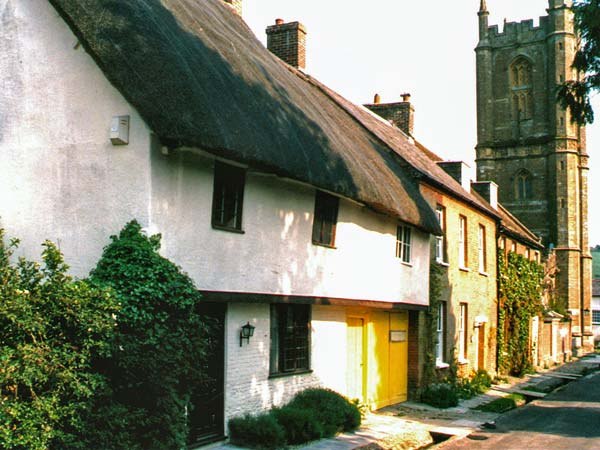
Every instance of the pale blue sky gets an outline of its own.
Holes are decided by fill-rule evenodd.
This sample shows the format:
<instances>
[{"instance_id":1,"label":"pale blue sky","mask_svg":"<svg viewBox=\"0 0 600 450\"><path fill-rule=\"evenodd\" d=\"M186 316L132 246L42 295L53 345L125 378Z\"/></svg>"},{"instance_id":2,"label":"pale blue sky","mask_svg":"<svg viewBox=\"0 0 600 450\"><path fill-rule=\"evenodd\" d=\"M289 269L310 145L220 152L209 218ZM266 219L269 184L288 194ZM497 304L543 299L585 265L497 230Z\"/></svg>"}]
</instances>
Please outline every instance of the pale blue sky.
<instances>
[{"instance_id":1,"label":"pale blue sky","mask_svg":"<svg viewBox=\"0 0 600 450\"><path fill-rule=\"evenodd\" d=\"M373 0L369 2L354 0L244 0L244 18L261 41L266 42L264 28L274 23L276 18L304 23L307 29L307 72L355 103L371 103L375 93L379 93L383 102L399 101L402 92L411 92L415 113L415 137L445 159L464 160L474 167L476 136L475 91L475 55L473 50L477 43L479 0L431 0L427 1L387 0ZM590 190L590 245L600 244L600 208L594 208L594 198L600 197L600 161L596 161L597 149L600 144L600 102L597 96L594 101L598 123L588 128L588 151L591 155ZM501 29L505 18L509 21L533 19L536 25L539 17L546 14L548 0L487 0L490 25L498 23Z\"/></svg>"}]
</instances>

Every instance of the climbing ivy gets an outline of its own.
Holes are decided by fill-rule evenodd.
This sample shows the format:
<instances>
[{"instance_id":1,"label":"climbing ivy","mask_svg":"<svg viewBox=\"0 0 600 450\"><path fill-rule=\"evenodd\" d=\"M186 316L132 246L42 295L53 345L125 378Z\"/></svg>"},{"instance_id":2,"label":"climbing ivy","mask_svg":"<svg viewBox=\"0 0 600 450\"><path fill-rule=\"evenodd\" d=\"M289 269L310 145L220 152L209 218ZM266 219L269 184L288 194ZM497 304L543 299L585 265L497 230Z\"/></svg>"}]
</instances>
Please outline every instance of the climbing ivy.
<instances>
[{"instance_id":1,"label":"climbing ivy","mask_svg":"<svg viewBox=\"0 0 600 450\"><path fill-rule=\"evenodd\" d=\"M509 253L507 258L499 251L498 260L499 297L497 342L498 348L498 367L501 372L517 376L521 376L532 368L529 343L531 318L542 312L543 267L539 264L513 252Z\"/></svg>"},{"instance_id":2,"label":"climbing ivy","mask_svg":"<svg viewBox=\"0 0 600 450\"><path fill-rule=\"evenodd\" d=\"M424 352L425 356L423 378L423 385L426 386L438 380L435 365L435 346L437 342L437 324L440 304L442 296L442 277L445 270L437 263L430 263L429 294L429 299L430 305L427 313L425 316L425 329L427 334L424 340L425 350Z\"/></svg>"}]
</instances>

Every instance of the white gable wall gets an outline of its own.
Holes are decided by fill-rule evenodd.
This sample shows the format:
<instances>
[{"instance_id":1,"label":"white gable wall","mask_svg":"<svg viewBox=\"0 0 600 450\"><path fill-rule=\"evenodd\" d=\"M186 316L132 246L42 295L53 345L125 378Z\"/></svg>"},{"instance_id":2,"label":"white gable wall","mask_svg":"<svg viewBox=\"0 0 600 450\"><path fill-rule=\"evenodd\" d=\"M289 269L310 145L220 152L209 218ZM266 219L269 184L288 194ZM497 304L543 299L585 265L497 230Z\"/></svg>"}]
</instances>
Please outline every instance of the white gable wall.
<instances>
[{"instance_id":1,"label":"white gable wall","mask_svg":"<svg viewBox=\"0 0 600 450\"><path fill-rule=\"evenodd\" d=\"M57 242L76 275L86 275L98 259L111 234L116 233L130 218L137 217L142 223L147 220L150 189L149 130L136 112L107 80L62 19L47 1L31 0L1 0L0 8L0 226L4 227L8 236L22 238L21 250L28 258L39 258L41 243L46 239ZM113 115L131 115L130 145L114 147L108 138Z\"/></svg>"}]
</instances>

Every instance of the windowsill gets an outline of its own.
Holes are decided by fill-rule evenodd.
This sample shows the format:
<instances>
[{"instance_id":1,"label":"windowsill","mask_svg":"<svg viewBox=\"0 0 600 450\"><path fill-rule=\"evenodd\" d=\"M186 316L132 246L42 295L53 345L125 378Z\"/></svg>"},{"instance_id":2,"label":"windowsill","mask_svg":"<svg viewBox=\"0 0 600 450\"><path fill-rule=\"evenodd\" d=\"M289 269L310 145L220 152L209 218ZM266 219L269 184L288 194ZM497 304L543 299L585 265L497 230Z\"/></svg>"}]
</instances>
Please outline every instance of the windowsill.
<instances>
[{"instance_id":1,"label":"windowsill","mask_svg":"<svg viewBox=\"0 0 600 450\"><path fill-rule=\"evenodd\" d=\"M469 360L465 359L460 359L457 361L459 365L465 365L469 364Z\"/></svg>"},{"instance_id":2,"label":"windowsill","mask_svg":"<svg viewBox=\"0 0 600 450\"><path fill-rule=\"evenodd\" d=\"M314 373L312 369L302 369L304 370L299 370L291 372L287 372L275 373L269 374L269 379L286 377L290 376L308 374Z\"/></svg>"},{"instance_id":3,"label":"windowsill","mask_svg":"<svg viewBox=\"0 0 600 450\"><path fill-rule=\"evenodd\" d=\"M490 276L489 273L480 271L479 273L481 276L488 277Z\"/></svg>"},{"instance_id":4,"label":"windowsill","mask_svg":"<svg viewBox=\"0 0 600 450\"><path fill-rule=\"evenodd\" d=\"M323 243L316 241L313 240L312 243L314 245L323 247L332 249L336 249L338 248L334 245L330 245L330 244Z\"/></svg>"},{"instance_id":5,"label":"windowsill","mask_svg":"<svg viewBox=\"0 0 600 450\"><path fill-rule=\"evenodd\" d=\"M471 270L467 267L459 267L459 270L465 272L470 272Z\"/></svg>"},{"instance_id":6,"label":"windowsill","mask_svg":"<svg viewBox=\"0 0 600 450\"><path fill-rule=\"evenodd\" d=\"M231 227L228 227L215 224L211 224L212 228L216 230L230 232L238 234L245 234L244 230Z\"/></svg>"},{"instance_id":7,"label":"windowsill","mask_svg":"<svg viewBox=\"0 0 600 450\"><path fill-rule=\"evenodd\" d=\"M412 263L408 262L400 261L402 265L409 267L413 267Z\"/></svg>"},{"instance_id":8,"label":"windowsill","mask_svg":"<svg viewBox=\"0 0 600 450\"><path fill-rule=\"evenodd\" d=\"M443 369L448 368L451 366L447 363L443 362L436 362L436 369Z\"/></svg>"},{"instance_id":9,"label":"windowsill","mask_svg":"<svg viewBox=\"0 0 600 450\"><path fill-rule=\"evenodd\" d=\"M436 263L444 267L449 267L450 265L450 264L442 260L436 260Z\"/></svg>"}]
</instances>

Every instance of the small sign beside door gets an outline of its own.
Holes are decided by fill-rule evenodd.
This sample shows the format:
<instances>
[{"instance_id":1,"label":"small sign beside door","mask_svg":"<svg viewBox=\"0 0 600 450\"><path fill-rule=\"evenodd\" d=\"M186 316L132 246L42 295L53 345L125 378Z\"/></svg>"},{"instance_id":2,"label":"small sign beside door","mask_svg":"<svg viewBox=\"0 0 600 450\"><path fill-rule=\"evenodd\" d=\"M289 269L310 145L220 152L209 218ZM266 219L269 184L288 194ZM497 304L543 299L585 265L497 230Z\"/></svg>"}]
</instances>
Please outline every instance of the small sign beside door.
<instances>
[{"instance_id":1,"label":"small sign beside door","mask_svg":"<svg viewBox=\"0 0 600 450\"><path fill-rule=\"evenodd\" d=\"M407 340L407 331L403 330L390 330L390 339L389 337L390 342L394 343L395 342L406 342Z\"/></svg>"}]
</instances>

